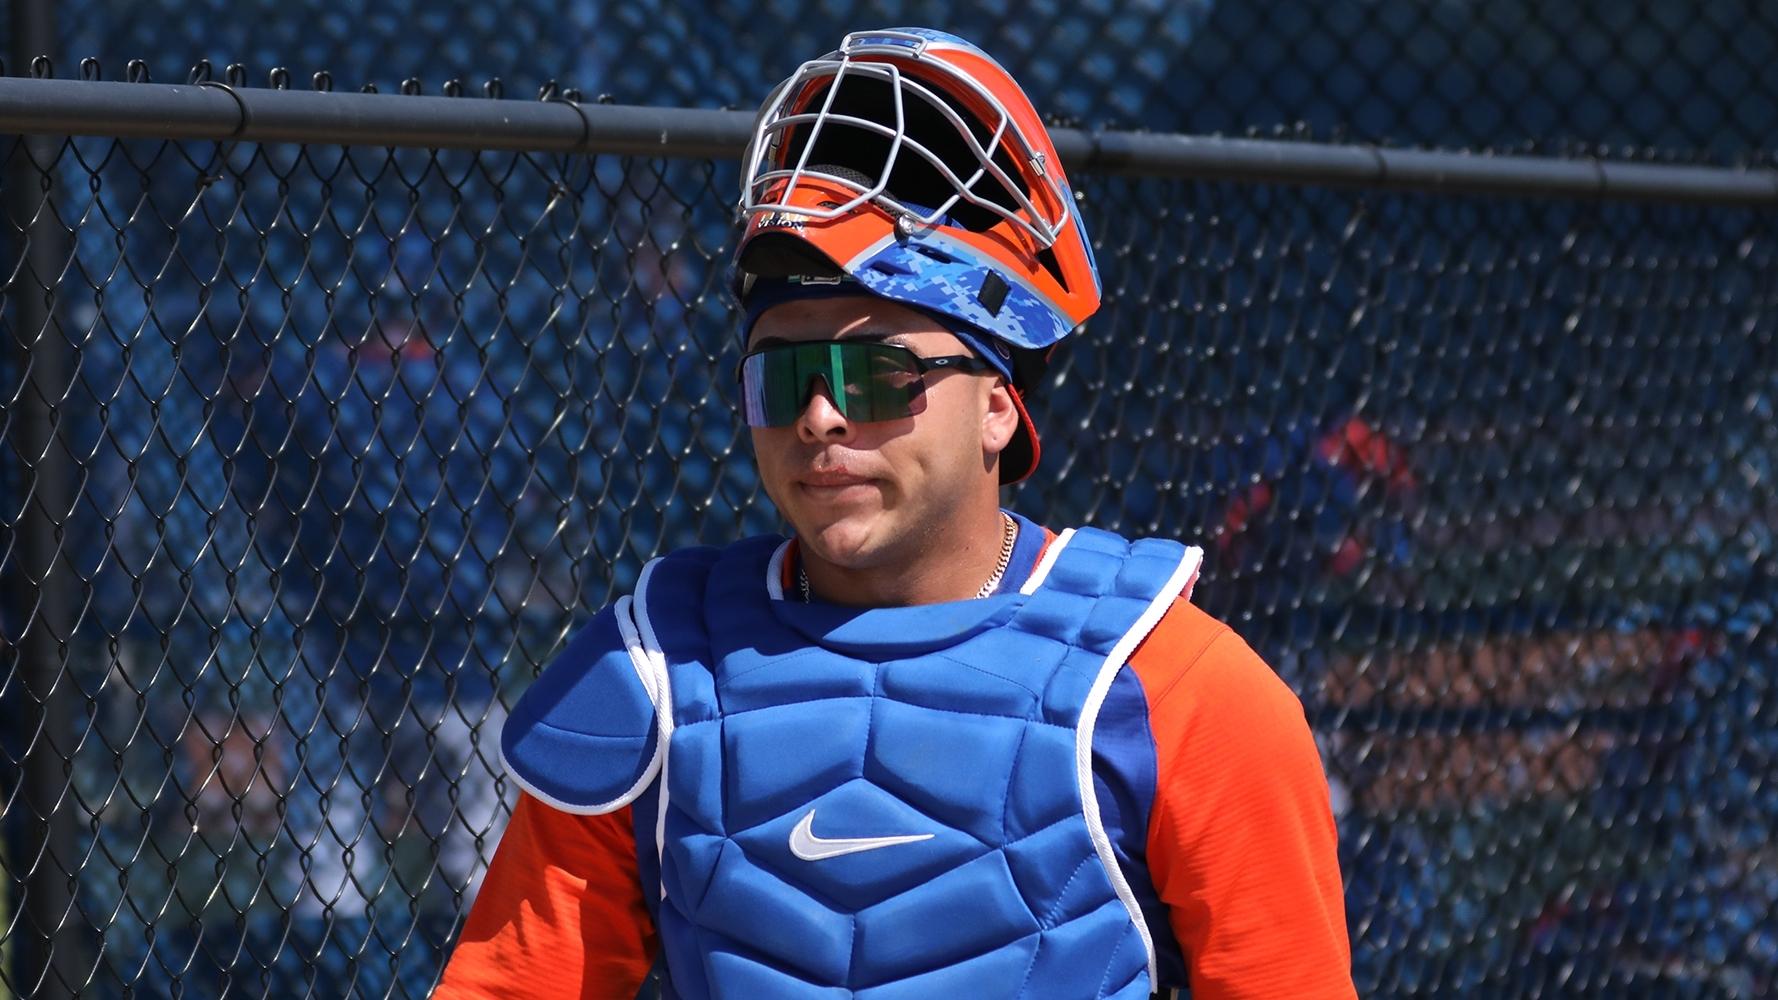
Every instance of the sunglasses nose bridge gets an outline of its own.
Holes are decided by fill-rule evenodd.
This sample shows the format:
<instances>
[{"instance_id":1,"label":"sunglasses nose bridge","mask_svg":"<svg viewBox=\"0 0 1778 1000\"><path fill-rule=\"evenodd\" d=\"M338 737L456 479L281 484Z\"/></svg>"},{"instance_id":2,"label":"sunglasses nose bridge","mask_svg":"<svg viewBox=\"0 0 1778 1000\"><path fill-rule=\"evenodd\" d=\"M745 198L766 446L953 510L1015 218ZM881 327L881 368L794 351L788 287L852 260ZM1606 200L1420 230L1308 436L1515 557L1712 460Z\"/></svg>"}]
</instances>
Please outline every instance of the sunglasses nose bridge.
<instances>
[{"instance_id":1,"label":"sunglasses nose bridge","mask_svg":"<svg viewBox=\"0 0 1778 1000\"><path fill-rule=\"evenodd\" d=\"M795 412L794 425L806 432L822 438L836 431L846 431L856 422L848 411L844 393L835 390L827 375L814 372L807 377Z\"/></svg>"},{"instance_id":2,"label":"sunglasses nose bridge","mask_svg":"<svg viewBox=\"0 0 1778 1000\"><path fill-rule=\"evenodd\" d=\"M803 379L803 384L797 396L797 411L799 415L805 412L818 394L823 394L831 406L843 414L841 401L828 375L822 372L808 372Z\"/></svg>"}]
</instances>

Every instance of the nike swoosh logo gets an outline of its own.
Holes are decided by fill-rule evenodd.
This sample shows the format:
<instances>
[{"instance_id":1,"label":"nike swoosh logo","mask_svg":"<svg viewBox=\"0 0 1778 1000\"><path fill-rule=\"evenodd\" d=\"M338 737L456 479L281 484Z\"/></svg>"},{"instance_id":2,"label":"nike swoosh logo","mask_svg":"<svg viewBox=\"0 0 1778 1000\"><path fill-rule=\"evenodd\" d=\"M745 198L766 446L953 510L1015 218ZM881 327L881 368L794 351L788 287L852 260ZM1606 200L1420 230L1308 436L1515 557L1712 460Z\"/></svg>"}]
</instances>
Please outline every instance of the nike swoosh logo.
<instances>
[{"instance_id":1,"label":"nike swoosh logo","mask_svg":"<svg viewBox=\"0 0 1778 1000\"><path fill-rule=\"evenodd\" d=\"M812 809L799 820L788 839L791 851L797 858L806 861L814 861L932 839L934 834L925 834L862 838L820 838L812 832L816 811Z\"/></svg>"}]
</instances>

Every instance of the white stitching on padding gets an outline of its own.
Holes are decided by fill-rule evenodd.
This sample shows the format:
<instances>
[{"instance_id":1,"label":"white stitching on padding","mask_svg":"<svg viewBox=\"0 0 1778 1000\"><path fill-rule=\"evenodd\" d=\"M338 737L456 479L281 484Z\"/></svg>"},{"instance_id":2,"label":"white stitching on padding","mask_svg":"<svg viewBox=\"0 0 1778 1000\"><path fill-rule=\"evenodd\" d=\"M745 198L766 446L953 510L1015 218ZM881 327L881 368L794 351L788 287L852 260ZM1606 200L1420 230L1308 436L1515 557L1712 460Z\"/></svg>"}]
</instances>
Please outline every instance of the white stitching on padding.
<instances>
[{"instance_id":1,"label":"white stitching on padding","mask_svg":"<svg viewBox=\"0 0 1778 1000\"><path fill-rule=\"evenodd\" d=\"M791 542L787 540L780 544L769 561L767 569L766 586L769 599L779 601L784 599L782 580L783 568Z\"/></svg>"},{"instance_id":2,"label":"white stitching on padding","mask_svg":"<svg viewBox=\"0 0 1778 1000\"><path fill-rule=\"evenodd\" d=\"M1098 715L1116 675L1136 648L1162 618L1177 597L1194 584L1201 564L1202 550L1193 546L1187 550L1173 573L1149 606L1113 648L1100 669L1083 707L1077 732L1076 755L1077 781L1090 837L1114 889L1133 921L1145 950L1150 985L1153 989L1158 980L1156 956L1152 937L1131 886L1117 862L1102 816L1092 775L1092 741Z\"/></svg>"},{"instance_id":3,"label":"white stitching on padding","mask_svg":"<svg viewBox=\"0 0 1778 1000\"><path fill-rule=\"evenodd\" d=\"M660 707L658 685L652 666L643 647L641 637L633 618L633 597L625 595L616 602L613 608L617 626L632 664L651 702L658 711Z\"/></svg>"},{"instance_id":4,"label":"white stitching on padding","mask_svg":"<svg viewBox=\"0 0 1778 1000\"><path fill-rule=\"evenodd\" d=\"M1051 542L1040 561L1019 592L1024 595L1028 596L1034 593L1047 577L1061 553L1072 539L1077 529L1069 528L1064 530Z\"/></svg>"},{"instance_id":5,"label":"white stitching on padding","mask_svg":"<svg viewBox=\"0 0 1778 1000\"><path fill-rule=\"evenodd\" d=\"M659 789L656 827L657 871L662 872L658 898L663 902L667 896L664 878L664 828L669 799L668 776L670 738L674 727L671 681L665 656L647 611L647 588L655 569L662 560L657 558L646 565L639 577L631 609L635 617L642 652L655 676L658 697L656 713L659 757Z\"/></svg>"}]
</instances>

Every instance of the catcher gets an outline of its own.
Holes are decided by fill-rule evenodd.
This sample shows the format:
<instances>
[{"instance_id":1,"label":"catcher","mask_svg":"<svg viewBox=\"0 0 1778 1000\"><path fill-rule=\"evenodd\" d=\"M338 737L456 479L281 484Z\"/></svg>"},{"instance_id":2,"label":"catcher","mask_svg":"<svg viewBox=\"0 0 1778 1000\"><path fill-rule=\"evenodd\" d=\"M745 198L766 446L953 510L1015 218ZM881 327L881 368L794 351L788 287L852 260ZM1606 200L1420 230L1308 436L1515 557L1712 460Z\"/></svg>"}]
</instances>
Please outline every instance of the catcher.
<instances>
[{"instance_id":1,"label":"catcher","mask_svg":"<svg viewBox=\"0 0 1778 1000\"><path fill-rule=\"evenodd\" d=\"M440 997L573 996L629 1000L655 970L665 997L1135 999L1183 985L1197 998L1353 996L1329 791L1299 701L1236 635L1189 604L1200 550L1081 527L1054 533L999 505L999 487L1033 475L1041 449L1024 401L1056 345L1099 307L1100 282L1075 201L1043 123L1012 77L977 47L940 31L896 29L852 33L834 53L805 64L764 102L743 165L743 231L734 263L745 353L736 376L761 480L793 534L673 553L646 566L633 592L593 619L518 702L502 734L502 757L523 792L441 983Z\"/></svg>"}]
</instances>

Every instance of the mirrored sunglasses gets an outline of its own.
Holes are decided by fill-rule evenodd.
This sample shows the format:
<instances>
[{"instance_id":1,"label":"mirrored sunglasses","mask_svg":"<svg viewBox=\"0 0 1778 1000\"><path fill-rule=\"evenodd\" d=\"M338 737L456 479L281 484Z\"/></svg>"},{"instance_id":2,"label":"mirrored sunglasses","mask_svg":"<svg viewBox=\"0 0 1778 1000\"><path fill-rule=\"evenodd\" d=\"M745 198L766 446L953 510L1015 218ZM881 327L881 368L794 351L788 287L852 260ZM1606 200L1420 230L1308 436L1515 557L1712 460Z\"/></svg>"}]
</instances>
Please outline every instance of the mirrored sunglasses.
<instances>
[{"instance_id":1,"label":"mirrored sunglasses","mask_svg":"<svg viewBox=\"0 0 1778 1000\"><path fill-rule=\"evenodd\" d=\"M925 374L937 371L979 372L996 370L987 361L969 354L925 358L902 346L868 341L843 340L802 342L772 346L747 354L738 367L744 418L750 427L778 427L794 425L816 388L815 379L822 379L838 411L852 422L872 422L906 418L924 411Z\"/></svg>"}]
</instances>

